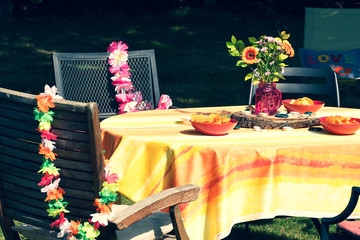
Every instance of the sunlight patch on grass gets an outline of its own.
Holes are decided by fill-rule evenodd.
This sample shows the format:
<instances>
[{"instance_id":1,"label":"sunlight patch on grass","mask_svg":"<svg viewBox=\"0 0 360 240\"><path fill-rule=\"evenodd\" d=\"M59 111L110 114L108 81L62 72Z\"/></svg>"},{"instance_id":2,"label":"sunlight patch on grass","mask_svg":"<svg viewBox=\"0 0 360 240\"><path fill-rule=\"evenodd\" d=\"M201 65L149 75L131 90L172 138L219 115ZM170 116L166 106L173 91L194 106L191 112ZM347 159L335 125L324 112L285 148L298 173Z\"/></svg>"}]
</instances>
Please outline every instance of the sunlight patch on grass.
<instances>
[{"instance_id":1,"label":"sunlight patch on grass","mask_svg":"<svg viewBox=\"0 0 360 240\"><path fill-rule=\"evenodd\" d=\"M48 51L44 49L38 49L40 48L36 49L36 52L43 54L51 55L53 52L54 51Z\"/></svg>"},{"instance_id":2,"label":"sunlight patch on grass","mask_svg":"<svg viewBox=\"0 0 360 240\"><path fill-rule=\"evenodd\" d=\"M130 30L126 31L126 34L132 35L139 34L139 33L138 29L132 28L133 29L128 29Z\"/></svg>"},{"instance_id":3,"label":"sunlight patch on grass","mask_svg":"<svg viewBox=\"0 0 360 240\"><path fill-rule=\"evenodd\" d=\"M158 41L151 41L151 44L154 46L158 46L156 47L160 46L164 46L162 45L164 44Z\"/></svg>"},{"instance_id":4,"label":"sunlight patch on grass","mask_svg":"<svg viewBox=\"0 0 360 240\"><path fill-rule=\"evenodd\" d=\"M199 99L191 98L175 98L175 101L180 104L182 105L183 104L198 104L200 103Z\"/></svg>"},{"instance_id":5,"label":"sunlight patch on grass","mask_svg":"<svg viewBox=\"0 0 360 240\"><path fill-rule=\"evenodd\" d=\"M173 25L175 26L170 26L170 30L172 30L174 32L178 32L186 29L187 28L183 26Z\"/></svg>"}]
</instances>

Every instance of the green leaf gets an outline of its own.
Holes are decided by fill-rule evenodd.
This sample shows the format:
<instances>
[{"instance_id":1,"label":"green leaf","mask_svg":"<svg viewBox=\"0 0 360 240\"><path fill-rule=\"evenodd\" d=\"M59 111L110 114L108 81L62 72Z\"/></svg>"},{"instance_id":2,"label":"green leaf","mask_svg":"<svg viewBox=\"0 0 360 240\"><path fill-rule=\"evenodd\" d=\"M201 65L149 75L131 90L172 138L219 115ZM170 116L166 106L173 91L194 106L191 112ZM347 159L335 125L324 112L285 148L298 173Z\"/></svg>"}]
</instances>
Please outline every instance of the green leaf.
<instances>
[{"instance_id":1,"label":"green leaf","mask_svg":"<svg viewBox=\"0 0 360 240\"><path fill-rule=\"evenodd\" d=\"M233 44L236 44L237 41L235 36L233 35L232 34L231 41Z\"/></svg>"},{"instance_id":2,"label":"green leaf","mask_svg":"<svg viewBox=\"0 0 360 240\"><path fill-rule=\"evenodd\" d=\"M238 62L237 60L236 66L241 66L243 63L242 59L241 61L240 59Z\"/></svg>"},{"instance_id":3,"label":"green leaf","mask_svg":"<svg viewBox=\"0 0 360 240\"><path fill-rule=\"evenodd\" d=\"M248 39L251 44L255 44L257 41L258 40L254 37L249 37Z\"/></svg>"},{"instance_id":4,"label":"green leaf","mask_svg":"<svg viewBox=\"0 0 360 240\"><path fill-rule=\"evenodd\" d=\"M283 75L279 74L276 76L284 80L285 80L285 77Z\"/></svg>"},{"instance_id":5,"label":"green leaf","mask_svg":"<svg viewBox=\"0 0 360 240\"><path fill-rule=\"evenodd\" d=\"M245 81L246 81L253 78L253 72L249 73L245 76Z\"/></svg>"},{"instance_id":6,"label":"green leaf","mask_svg":"<svg viewBox=\"0 0 360 240\"><path fill-rule=\"evenodd\" d=\"M240 56L240 55L239 51L235 49L233 50L230 49L229 52L232 56Z\"/></svg>"},{"instance_id":7,"label":"green leaf","mask_svg":"<svg viewBox=\"0 0 360 240\"><path fill-rule=\"evenodd\" d=\"M282 36L282 39L286 40L287 39L290 37L290 34L284 34L286 35Z\"/></svg>"},{"instance_id":8,"label":"green leaf","mask_svg":"<svg viewBox=\"0 0 360 240\"><path fill-rule=\"evenodd\" d=\"M235 45L236 49L238 49L238 51L242 52L242 51L245 47L245 45L243 41L242 40L238 40L240 41L237 41Z\"/></svg>"},{"instance_id":9,"label":"green leaf","mask_svg":"<svg viewBox=\"0 0 360 240\"><path fill-rule=\"evenodd\" d=\"M288 55L284 54L280 54L279 57L280 60L282 61L288 58Z\"/></svg>"},{"instance_id":10,"label":"green leaf","mask_svg":"<svg viewBox=\"0 0 360 240\"><path fill-rule=\"evenodd\" d=\"M226 46L229 48L234 48L234 44L231 42L226 42Z\"/></svg>"}]
</instances>

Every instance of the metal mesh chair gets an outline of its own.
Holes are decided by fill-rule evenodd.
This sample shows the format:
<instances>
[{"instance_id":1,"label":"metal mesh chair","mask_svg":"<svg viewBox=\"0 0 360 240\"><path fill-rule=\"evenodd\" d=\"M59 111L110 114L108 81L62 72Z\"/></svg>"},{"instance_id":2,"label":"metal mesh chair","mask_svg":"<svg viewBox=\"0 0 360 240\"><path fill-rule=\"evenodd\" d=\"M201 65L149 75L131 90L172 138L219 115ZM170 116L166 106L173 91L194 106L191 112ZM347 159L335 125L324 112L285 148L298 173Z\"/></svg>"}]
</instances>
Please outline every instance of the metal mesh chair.
<instances>
[{"instance_id":1,"label":"metal mesh chair","mask_svg":"<svg viewBox=\"0 0 360 240\"><path fill-rule=\"evenodd\" d=\"M336 74L332 70L328 69L305 68L297 67L286 67L283 74L286 78L285 82L276 83L278 89L283 93L296 93L301 94L326 95L331 96L332 100L335 102L334 106L340 107L340 101L338 84ZM303 82L305 78L313 78L325 80L325 83L298 83L286 82L288 79L289 81L291 77L301 77ZM249 100L249 105L251 105L255 96L255 92L258 86L251 83L250 89Z\"/></svg>"},{"instance_id":2,"label":"metal mesh chair","mask_svg":"<svg viewBox=\"0 0 360 240\"><path fill-rule=\"evenodd\" d=\"M108 61L109 53L53 53L53 61L56 85L60 94L64 99L82 102L97 102L99 109L99 115L101 119L117 114L118 104L115 98L115 89L111 82L112 75L109 71L109 66ZM149 50L129 51L128 63L131 70L131 78L136 91L141 91L144 100L151 102L152 109L159 103L160 96L155 57L155 51L153 49Z\"/></svg>"}]
</instances>

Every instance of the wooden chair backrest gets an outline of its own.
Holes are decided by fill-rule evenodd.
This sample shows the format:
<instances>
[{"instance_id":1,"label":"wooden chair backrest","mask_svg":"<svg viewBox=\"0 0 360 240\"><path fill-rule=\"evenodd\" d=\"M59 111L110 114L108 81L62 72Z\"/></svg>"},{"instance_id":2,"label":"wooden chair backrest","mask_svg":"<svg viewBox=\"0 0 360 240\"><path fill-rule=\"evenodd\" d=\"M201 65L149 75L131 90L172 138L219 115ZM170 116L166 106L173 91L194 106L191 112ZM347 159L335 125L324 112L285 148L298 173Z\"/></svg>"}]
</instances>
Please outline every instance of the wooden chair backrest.
<instances>
[{"instance_id":1,"label":"wooden chair backrest","mask_svg":"<svg viewBox=\"0 0 360 240\"><path fill-rule=\"evenodd\" d=\"M33 110L36 106L36 100L35 95L0 88L0 207L2 220L16 220L44 228L51 229L49 224L55 220L47 214L48 204L44 201L47 193L41 193L39 184L42 174L38 173L42 163L42 156L37 153L41 139L40 134L37 130L38 123L34 118ZM55 114L51 129L58 137L54 152L58 154L54 164L60 169L60 187L66 192L63 200L70 203L67 208L70 212L65 215L69 219L87 221L89 214L94 213L96 209L93 204L94 200L98 195L104 176L104 166L97 103L81 103L63 100L54 100L55 106Z\"/></svg>"}]
</instances>

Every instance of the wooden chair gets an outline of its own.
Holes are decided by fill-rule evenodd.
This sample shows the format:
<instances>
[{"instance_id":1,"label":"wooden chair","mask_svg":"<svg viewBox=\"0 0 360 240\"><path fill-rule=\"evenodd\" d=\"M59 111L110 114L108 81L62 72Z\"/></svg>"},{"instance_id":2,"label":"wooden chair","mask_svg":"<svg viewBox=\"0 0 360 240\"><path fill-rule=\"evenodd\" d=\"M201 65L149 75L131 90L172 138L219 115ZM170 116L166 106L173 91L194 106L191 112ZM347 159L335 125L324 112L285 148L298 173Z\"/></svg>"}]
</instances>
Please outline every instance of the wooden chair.
<instances>
[{"instance_id":1,"label":"wooden chair","mask_svg":"<svg viewBox=\"0 0 360 240\"><path fill-rule=\"evenodd\" d=\"M113 76L109 71L109 66L108 61L109 53L104 52L102 53L53 53L53 61L55 80L59 93L64 99L81 102L97 102L99 109L99 115L101 119L114 115L118 112L118 103L115 98L115 88L111 83L111 77ZM160 97L160 93L156 66L155 53L153 49L149 50L128 51L128 62L131 72L131 78L136 90L140 90L144 99L151 102L152 109L158 104Z\"/></svg>"},{"instance_id":2,"label":"wooden chair","mask_svg":"<svg viewBox=\"0 0 360 240\"><path fill-rule=\"evenodd\" d=\"M327 240L331 239L330 237L329 230L329 226L333 224L337 224L338 230L339 230L346 235L356 239L360 239L360 220L354 221L349 220L349 221L346 220L351 214L354 210L357 204L359 198L360 192L360 187L353 187L352 190L350 198L348 204L343 211L339 214L333 217L329 218L322 218L321 221L320 239L323 240Z\"/></svg>"},{"instance_id":3,"label":"wooden chair","mask_svg":"<svg viewBox=\"0 0 360 240\"><path fill-rule=\"evenodd\" d=\"M37 173L42 163L42 157L37 153L41 137L37 130L38 122L34 120L33 110L36 105L35 95L0 88L0 203L1 225L6 240L20 239L17 231L31 239L53 239L47 236L56 236L57 232L48 225L55 220L46 213L48 206L44 201L45 197L38 184L42 176ZM70 220L78 220L87 221L89 214L96 212L93 202L98 195L104 178L104 166L97 103L84 103L62 100L54 100L55 106L55 114L52 129L58 138L54 152L58 154L55 165L61 169L61 186L65 191L65 201L69 202L67 209L71 212L65 215ZM129 234L144 235L156 235L164 230L164 235L172 229L177 239L188 239L180 214L179 204L196 200L199 192L199 187L194 185L188 185L164 190L130 206L118 205L114 207L115 218L112 225L102 229L101 239L137 239L129 237ZM170 214L157 211L170 207ZM24 225L14 227L14 220L24 223ZM133 228L144 226L151 228L143 231ZM155 222L161 222L162 226L151 225ZM122 231L116 231L115 224Z\"/></svg>"},{"instance_id":4,"label":"wooden chair","mask_svg":"<svg viewBox=\"0 0 360 240\"><path fill-rule=\"evenodd\" d=\"M307 68L297 67L285 67L284 73L282 75L287 79L282 82L276 84L277 88L283 93L288 93L292 94L296 93L304 95L308 94L319 95L326 95L330 96L335 103L334 106L340 107L340 101L338 84L336 74L332 70L328 69ZM312 78L325 79L325 83L296 83L286 82L293 77L300 77L302 81L306 78ZM255 94L258 85L255 85L251 82L249 98L249 105L251 105L253 101Z\"/></svg>"}]
</instances>

